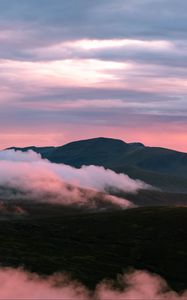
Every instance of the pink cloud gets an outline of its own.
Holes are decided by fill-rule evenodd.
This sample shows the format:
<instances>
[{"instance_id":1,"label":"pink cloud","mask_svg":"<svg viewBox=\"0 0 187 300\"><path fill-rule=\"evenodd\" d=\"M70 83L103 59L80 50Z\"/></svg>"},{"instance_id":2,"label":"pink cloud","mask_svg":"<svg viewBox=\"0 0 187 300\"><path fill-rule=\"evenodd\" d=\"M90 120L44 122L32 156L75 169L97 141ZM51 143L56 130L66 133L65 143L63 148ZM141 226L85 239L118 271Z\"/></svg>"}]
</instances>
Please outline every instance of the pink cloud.
<instances>
[{"instance_id":1,"label":"pink cloud","mask_svg":"<svg viewBox=\"0 0 187 300\"><path fill-rule=\"evenodd\" d=\"M183 291L180 295L170 289L165 281L160 277L144 271L136 271L122 276L118 276L118 282L110 281L104 281L97 285L95 291L90 291L80 283L69 279L67 275L57 274L47 277L42 277L36 274L32 274L19 269L6 268L4 269L0 269L0 299L5 299L9 300L18 299L39 299L37 300L46 299L59 299L64 300L68 299L75 300L92 300L96 299L101 300L140 300L144 299L159 300L185 300L187 297L187 291ZM117 283L120 289L115 289L113 285Z\"/></svg>"},{"instance_id":2,"label":"pink cloud","mask_svg":"<svg viewBox=\"0 0 187 300\"><path fill-rule=\"evenodd\" d=\"M0 151L0 186L7 189L7 193L2 196L4 200L17 199L29 200L30 201L56 203L66 206L74 206L86 208L92 208L96 209L101 207L114 206L118 208L130 208L135 206L130 201L117 197L106 194L108 189L109 188L130 193L135 193L142 189L150 189L151 187L145 183L139 180L134 180L124 174L118 174L111 170L96 166L82 166L81 168L77 169L67 165L51 163L47 160L43 160L40 155L30 151L27 153L12 150ZM17 193L12 192L12 189L16 189Z\"/></svg>"}]
</instances>

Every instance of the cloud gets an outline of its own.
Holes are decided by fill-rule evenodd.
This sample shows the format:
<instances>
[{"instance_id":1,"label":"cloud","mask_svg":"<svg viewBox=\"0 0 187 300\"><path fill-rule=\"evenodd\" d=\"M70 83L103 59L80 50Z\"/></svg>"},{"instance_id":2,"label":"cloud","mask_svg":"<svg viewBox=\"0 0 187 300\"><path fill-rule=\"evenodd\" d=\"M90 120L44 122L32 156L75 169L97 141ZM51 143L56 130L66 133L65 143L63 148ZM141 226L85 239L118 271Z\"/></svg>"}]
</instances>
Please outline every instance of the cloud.
<instances>
[{"instance_id":1,"label":"cloud","mask_svg":"<svg viewBox=\"0 0 187 300\"><path fill-rule=\"evenodd\" d=\"M91 300L95 299L102 300L140 300L145 299L158 300L162 299L169 300L185 300L187 296L187 291L182 292L180 295L170 289L162 278L144 271L135 271L118 277L118 281L104 281L99 284L94 291L90 291L79 282L70 280L66 275L58 274L47 277L43 277L36 274L32 274L19 269L5 268L0 270L0 299L39 299L37 300L46 299L52 299ZM113 288L117 285L120 289Z\"/></svg>"},{"instance_id":2,"label":"cloud","mask_svg":"<svg viewBox=\"0 0 187 300\"><path fill-rule=\"evenodd\" d=\"M48 160L41 159L40 155L31 151L24 153L12 150L0 151L0 190L1 198L8 199L24 199L49 202L65 205L76 205L85 207L94 208L110 205L123 208L128 207L133 207L132 203L127 200L105 194L109 189L118 190L130 193L135 193L140 189L146 189L151 187L140 180L134 180L123 174L117 174L111 170L107 170L102 167L96 166L84 166L79 169L74 168L67 165L50 163Z\"/></svg>"},{"instance_id":3,"label":"cloud","mask_svg":"<svg viewBox=\"0 0 187 300\"><path fill-rule=\"evenodd\" d=\"M35 274L30 274L26 272L19 270L15 270L10 268L8 269L0 270L0 299L46 299L88 299L88 294L85 288L79 284L75 282L68 282L65 276L57 275L52 276L45 279Z\"/></svg>"},{"instance_id":4,"label":"cloud","mask_svg":"<svg viewBox=\"0 0 187 300\"><path fill-rule=\"evenodd\" d=\"M43 130L42 125L50 130L53 124L65 134L66 123L74 125L73 132L77 129L77 124L89 126L90 122L86 117L91 115L92 132L96 131L95 124L100 126L99 131L103 130L103 124L108 126L110 132L112 122L117 123L122 131L123 125L136 131L138 127L146 133L151 124L151 120L155 119L155 128L160 122L158 114L166 118L163 122L174 126L180 122L180 132L186 127L185 112L187 91L186 82L187 41L186 37L187 21L187 2L183 0L171 0L133 0L129 1L117 0L95 0L90 3L86 0L39 0L0 0L1 17L0 22L1 29L0 36L0 80L1 84L0 107L0 126L4 133L9 126L11 131L19 127L20 134L25 130L29 131L37 123L37 131L42 135ZM86 110L77 103L73 108L73 102L87 100ZM177 143L176 148L184 150L185 145L181 146ZM143 126L142 118L149 126ZM64 106L64 102L70 102L69 106ZM72 105L72 109L65 109ZM55 113L53 107L57 107ZM131 119L135 119L132 125ZM131 140L135 139L131 134Z\"/></svg>"},{"instance_id":5,"label":"cloud","mask_svg":"<svg viewBox=\"0 0 187 300\"><path fill-rule=\"evenodd\" d=\"M42 37L41 42L52 41L60 39L67 39L71 40L79 38L93 38L97 39L106 38L111 38L138 37L143 39L148 38L159 38L167 36L173 39L179 39L186 38L186 17L187 5L185 0L181 0L178 6L178 0L132 0L127 2L122 0L111 1L105 0L101 1L97 0L88 4L87 0L68 1L54 0L53 2L50 0L32 0L32 2L28 0L14 0L14 3L10 0L1 0L0 5L0 9L2 13L1 24L7 27L16 22L18 27L28 30L28 28ZM48 29L55 34L47 35ZM27 26L23 26L26 22ZM35 42L39 42L38 38Z\"/></svg>"}]
</instances>

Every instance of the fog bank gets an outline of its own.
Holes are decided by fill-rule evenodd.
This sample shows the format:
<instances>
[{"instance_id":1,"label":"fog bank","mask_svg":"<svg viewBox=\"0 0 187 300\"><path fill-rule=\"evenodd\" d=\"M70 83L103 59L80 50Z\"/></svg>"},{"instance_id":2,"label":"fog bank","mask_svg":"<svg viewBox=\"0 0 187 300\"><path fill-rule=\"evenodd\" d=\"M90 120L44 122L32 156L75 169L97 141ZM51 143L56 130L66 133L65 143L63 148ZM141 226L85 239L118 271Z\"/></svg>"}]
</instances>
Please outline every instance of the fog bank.
<instances>
[{"instance_id":1,"label":"fog bank","mask_svg":"<svg viewBox=\"0 0 187 300\"><path fill-rule=\"evenodd\" d=\"M41 158L41 156L32 151L29 151L25 153L19 151L9 150L0 152L0 194L1 198L11 199L20 198L64 204L65 205L76 204L88 206L97 206L100 198L102 202L111 203L123 208L133 205L127 200L105 194L109 188L135 194L139 189L147 189L151 187L140 180L134 180L124 174L117 174L111 170L107 170L99 166L84 166L79 169L74 168L70 166L62 164L55 164Z\"/></svg>"}]
</instances>

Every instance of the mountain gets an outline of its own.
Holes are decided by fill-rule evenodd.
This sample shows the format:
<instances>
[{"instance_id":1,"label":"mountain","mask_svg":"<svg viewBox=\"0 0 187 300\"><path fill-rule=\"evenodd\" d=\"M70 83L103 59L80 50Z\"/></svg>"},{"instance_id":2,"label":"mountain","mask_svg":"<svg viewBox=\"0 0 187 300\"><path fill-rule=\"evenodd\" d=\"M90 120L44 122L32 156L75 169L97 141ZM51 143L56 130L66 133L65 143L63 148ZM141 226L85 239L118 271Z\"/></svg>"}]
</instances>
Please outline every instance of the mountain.
<instances>
[{"instance_id":1,"label":"mountain","mask_svg":"<svg viewBox=\"0 0 187 300\"><path fill-rule=\"evenodd\" d=\"M63 146L55 147L34 147L34 146L23 148L12 147L8 149L13 149L23 151L33 150L34 151L41 154L43 158L46 158L52 162L67 164L78 168L84 165L100 165L113 170L119 173L125 173L136 179L141 179L148 183L153 185L166 191L175 192L187 192L187 153L184 153L159 147L147 147L140 143L127 143L117 139L105 138L97 138L72 142Z\"/></svg>"}]
</instances>

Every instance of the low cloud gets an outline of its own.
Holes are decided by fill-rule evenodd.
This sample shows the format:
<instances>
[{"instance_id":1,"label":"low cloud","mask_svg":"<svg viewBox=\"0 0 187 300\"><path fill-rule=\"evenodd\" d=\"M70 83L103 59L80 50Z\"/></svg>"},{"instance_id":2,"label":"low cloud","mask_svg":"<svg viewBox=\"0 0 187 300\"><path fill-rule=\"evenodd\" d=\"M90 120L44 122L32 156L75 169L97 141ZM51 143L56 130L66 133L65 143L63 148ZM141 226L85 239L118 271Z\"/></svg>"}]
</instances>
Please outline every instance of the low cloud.
<instances>
[{"instance_id":1,"label":"low cloud","mask_svg":"<svg viewBox=\"0 0 187 300\"><path fill-rule=\"evenodd\" d=\"M95 300L113 300L111 299L120 300L128 300L144 299L157 300L185 300L187 297L187 290L180 294L180 295L170 289L164 279L163 279L157 275L154 275L144 271L136 271L118 277L118 281L108 281L106 280L97 285L95 291L90 291L79 282L70 280L66 275L58 274L48 277L42 277L36 274L32 274L19 269L6 268L0 270L0 299L48 299Z\"/></svg>"},{"instance_id":2,"label":"low cloud","mask_svg":"<svg viewBox=\"0 0 187 300\"><path fill-rule=\"evenodd\" d=\"M74 168L67 165L59 164L55 164L41 158L41 156L31 151L25 153L18 151L8 150L0 152L0 193L1 199L6 200L24 199L56 203L64 205L75 205L92 208L102 208L108 205L112 205L123 208L133 206L133 204L127 200L107 194L108 189L116 190L131 193L136 193L138 190L150 188L150 186L139 180L134 180L123 174L117 174L111 170L107 170L102 167L96 166L84 166L79 169Z\"/></svg>"}]
</instances>

